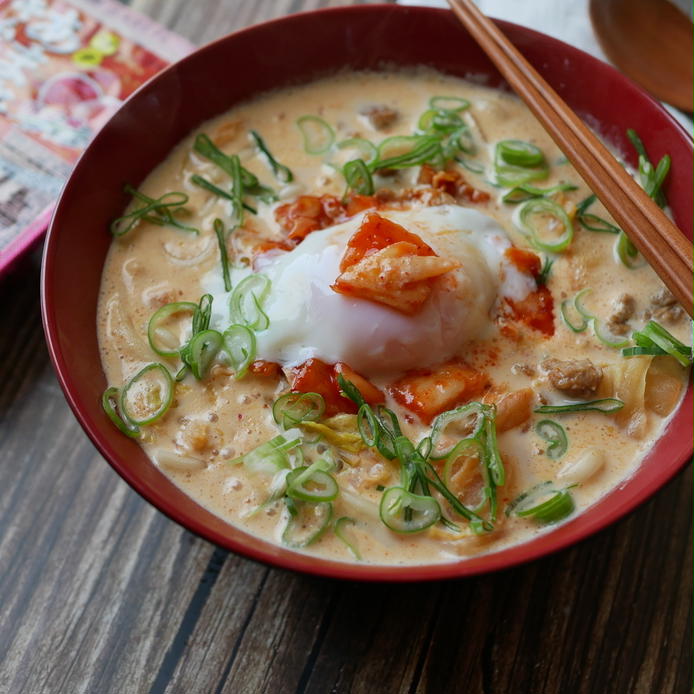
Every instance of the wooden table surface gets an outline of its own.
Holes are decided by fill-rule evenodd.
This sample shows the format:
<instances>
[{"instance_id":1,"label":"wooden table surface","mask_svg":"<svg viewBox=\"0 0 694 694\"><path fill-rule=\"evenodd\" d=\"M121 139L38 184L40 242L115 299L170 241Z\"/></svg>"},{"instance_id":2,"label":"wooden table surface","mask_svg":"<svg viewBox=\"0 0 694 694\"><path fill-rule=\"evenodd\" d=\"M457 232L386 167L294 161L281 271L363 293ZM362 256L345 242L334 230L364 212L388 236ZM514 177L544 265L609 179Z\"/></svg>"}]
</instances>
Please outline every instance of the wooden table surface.
<instances>
[{"instance_id":1,"label":"wooden table surface","mask_svg":"<svg viewBox=\"0 0 694 694\"><path fill-rule=\"evenodd\" d=\"M293 574L248 561L197 538L160 514L121 481L90 444L68 409L47 358L39 312L39 256L36 252L0 284L0 693L161 693L406 692L648 694L691 692L691 467L630 517L578 546L529 565L478 578L430 584L388 586L341 582ZM334 3L314 0L135 0L132 5L198 43L269 17Z\"/></svg>"}]
</instances>

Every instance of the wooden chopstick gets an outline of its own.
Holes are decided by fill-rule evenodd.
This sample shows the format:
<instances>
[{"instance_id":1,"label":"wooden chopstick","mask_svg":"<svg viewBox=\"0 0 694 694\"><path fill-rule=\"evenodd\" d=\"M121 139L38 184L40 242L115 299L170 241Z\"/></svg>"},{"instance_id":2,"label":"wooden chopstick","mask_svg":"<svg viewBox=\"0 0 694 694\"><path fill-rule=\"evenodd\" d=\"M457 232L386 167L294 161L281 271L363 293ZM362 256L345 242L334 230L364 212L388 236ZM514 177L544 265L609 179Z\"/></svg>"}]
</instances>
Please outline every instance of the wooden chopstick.
<instances>
[{"instance_id":1,"label":"wooden chopstick","mask_svg":"<svg viewBox=\"0 0 694 694\"><path fill-rule=\"evenodd\" d=\"M690 316L694 313L692 245L658 206L643 190L607 149L491 21L481 13L471 0L448 0L451 8L517 94L521 97L576 169Z\"/></svg>"}]
</instances>

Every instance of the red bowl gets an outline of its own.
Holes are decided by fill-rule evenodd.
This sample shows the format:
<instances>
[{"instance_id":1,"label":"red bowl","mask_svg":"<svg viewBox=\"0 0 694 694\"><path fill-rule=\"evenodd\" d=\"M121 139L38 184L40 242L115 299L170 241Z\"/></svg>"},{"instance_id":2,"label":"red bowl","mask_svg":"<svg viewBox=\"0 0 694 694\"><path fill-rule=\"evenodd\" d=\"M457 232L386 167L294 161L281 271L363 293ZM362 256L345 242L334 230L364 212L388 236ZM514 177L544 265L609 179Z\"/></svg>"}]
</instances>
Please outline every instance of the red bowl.
<instances>
[{"instance_id":1,"label":"red bowl","mask_svg":"<svg viewBox=\"0 0 694 694\"><path fill-rule=\"evenodd\" d=\"M66 397L81 425L110 464L134 489L172 519L214 543L257 560L315 574L361 580L412 581L464 576L505 568L568 546L616 521L654 493L685 464L691 452L692 388L666 431L634 475L585 512L552 531L517 546L457 562L416 566L381 566L338 562L297 553L264 541L224 522L180 491L151 463L137 444L120 434L101 411L100 397L107 384L101 368L95 326L101 270L111 239L107 225L124 208L123 183L138 184L178 141L201 123L260 91L310 79L348 66L359 70L392 64L399 66L429 65L451 75L485 75L493 86L503 84L496 69L449 11L387 5L336 8L294 15L246 29L207 45L159 74L135 93L103 128L79 160L62 193L47 237L42 276L43 320L51 357ZM655 160L670 152L674 174L669 177L666 190L677 225L692 239L692 141L660 105L609 66L557 40L510 23L500 22L500 27L565 100L599 130L602 136L622 151L630 151L624 131L635 127Z\"/></svg>"}]
</instances>

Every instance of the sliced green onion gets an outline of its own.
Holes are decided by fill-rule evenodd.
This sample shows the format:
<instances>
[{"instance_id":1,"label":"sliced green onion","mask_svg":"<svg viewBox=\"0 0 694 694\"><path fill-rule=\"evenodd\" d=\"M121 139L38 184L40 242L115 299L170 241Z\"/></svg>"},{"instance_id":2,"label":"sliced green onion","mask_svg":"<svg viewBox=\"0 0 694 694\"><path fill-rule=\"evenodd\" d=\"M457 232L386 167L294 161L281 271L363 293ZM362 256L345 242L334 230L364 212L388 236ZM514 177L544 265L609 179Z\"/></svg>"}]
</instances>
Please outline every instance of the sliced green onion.
<instances>
[{"instance_id":1,"label":"sliced green onion","mask_svg":"<svg viewBox=\"0 0 694 694\"><path fill-rule=\"evenodd\" d=\"M234 465L242 463L250 470L254 472L276 474L279 470L291 468L289 453L301 445L301 438L287 439L284 435L279 435L253 449L244 455L230 461Z\"/></svg>"},{"instance_id":2,"label":"sliced green onion","mask_svg":"<svg viewBox=\"0 0 694 694\"><path fill-rule=\"evenodd\" d=\"M256 340L254 332L245 325L233 324L223 334L223 346L228 356L235 373L234 377L237 381L245 376L250 365L254 361L256 354Z\"/></svg>"},{"instance_id":3,"label":"sliced green onion","mask_svg":"<svg viewBox=\"0 0 694 694\"><path fill-rule=\"evenodd\" d=\"M283 183L288 183L294 180L293 173L288 167L278 162L270 152L261 136L255 131L255 130L251 130L250 134L255 144L260 151L266 158L276 178Z\"/></svg>"},{"instance_id":4,"label":"sliced green onion","mask_svg":"<svg viewBox=\"0 0 694 694\"><path fill-rule=\"evenodd\" d=\"M315 421L321 418L325 411L325 402L323 396L317 393L311 392L306 393L292 392L283 395L274 402L272 410L274 421L284 429L294 427L305 421Z\"/></svg>"},{"instance_id":5,"label":"sliced green onion","mask_svg":"<svg viewBox=\"0 0 694 694\"><path fill-rule=\"evenodd\" d=\"M594 318L591 320L594 335L604 344L609 347L618 348L625 347L629 342L629 338L625 336L619 336L611 333L603 322L599 318Z\"/></svg>"},{"instance_id":6,"label":"sliced green onion","mask_svg":"<svg viewBox=\"0 0 694 694\"><path fill-rule=\"evenodd\" d=\"M587 320L595 318L594 314L587 310L583 304L583 297L592 291L592 288L585 288L578 292L574 299L574 306L577 311Z\"/></svg>"},{"instance_id":7,"label":"sliced green onion","mask_svg":"<svg viewBox=\"0 0 694 694\"><path fill-rule=\"evenodd\" d=\"M422 165L441 155L441 146L438 138L430 135L414 135L412 136L395 136L384 139L378 147L378 158L368 166L372 172L381 169L393 169L404 168Z\"/></svg>"},{"instance_id":8,"label":"sliced green onion","mask_svg":"<svg viewBox=\"0 0 694 694\"><path fill-rule=\"evenodd\" d=\"M657 348L676 359L683 366L688 366L692 364L692 348L687 346L675 337L661 325L655 321L650 320L641 331L633 333L632 337L640 349L652 349ZM624 354L623 350L623 356L636 356L636 354ZM660 352L648 352L652 354L657 354Z\"/></svg>"},{"instance_id":9,"label":"sliced green onion","mask_svg":"<svg viewBox=\"0 0 694 694\"><path fill-rule=\"evenodd\" d=\"M123 191L145 204L126 214L113 220L110 226L110 231L114 237L120 237L132 230L141 220L162 226L168 225L190 233L199 234L198 229L184 225L176 220L173 215L185 205L189 199L186 194L176 191L166 193L155 199L148 197L128 184L126 184Z\"/></svg>"},{"instance_id":10,"label":"sliced green onion","mask_svg":"<svg viewBox=\"0 0 694 694\"><path fill-rule=\"evenodd\" d=\"M576 311L580 317L581 321L580 323L574 323L569 315L570 307L575 307L575 299L566 299L561 302L560 309L560 315L565 325L574 333L580 333L586 330L588 326L588 320L580 312Z\"/></svg>"},{"instance_id":11,"label":"sliced green onion","mask_svg":"<svg viewBox=\"0 0 694 694\"><path fill-rule=\"evenodd\" d=\"M573 226L565 210L552 200L545 198L528 200L520 209L519 216L521 228L527 235L532 244L537 248L546 252L558 253L567 249L573 238ZM563 232L556 240L552 241L541 239L535 226L530 224L530 218L537 214L544 214L551 215L563 225Z\"/></svg>"},{"instance_id":12,"label":"sliced green onion","mask_svg":"<svg viewBox=\"0 0 694 694\"><path fill-rule=\"evenodd\" d=\"M104 392L102 396L102 405L103 409L113 424L124 434L132 438L138 438L140 434L140 430L138 426L132 424L127 420L121 417L116 410L119 399L119 389L115 387L109 387Z\"/></svg>"},{"instance_id":13,"label":"sliced green onion","mask_svg":"<svg viewBox=\"0 0 694 694\"><path fill-rule=\"evenodd\" d=\"M396 532L406 534L420 532L437 522L441 517L441 509L438 503L433 497L414 494L401 487L390 487L382 494L379 510L381 520L388 528Z\"/></svg>"},{"instance_id":14,"label":"sliced green onion","mask_svg":"<svg viewBox=\"0 0 694 694\"><path fill-rule=\"evenodd\" d=\"M557 192L576 190L578 186L568 183L563 183L547 188L541 188L533 186L529 184L524 184L514 187L502 197L502 201L508 203L519 203L531 199L541 197L546 197Z\"/></svg>"},{"instance_id":15,"label":"sliced green onion","mask_svg":"<svg viewBox=\"0 0 694 694\"><path fill-rule=\"evenodd\" d=\"M432 448L432 442L430 436L426 436L419 442L416 449L419 454L425 459L429 458Z\"/></svg>"},{"instance_id":16,"label":"sliced green onion","mask_svg":"<svg viewBox=\"0 0 694 694\"><path fill-rule=\"evenodd\" d=\"M429 99L429 107L437 111L450 112L448 111L457 113L470 107L470 101L462 97L448 96L434 96Z\"/></svg>"},{"instance_id":17,"label":"sliced green onion","mask_svg":"<svg viewBox=\"0 0 694 694\"><path fill-rule=\"evenodd\" d=\"M500 157L504 162L515 166L528 167L533 167L544 163L545 159L544 155L538 147L526 141L511 139L500 141L497 145L497 151Z\"/></svg>"},{"instance_id":18,"label":"sliced green onion","mask_svg":"<svg viewBox=\"0 0 694 694\"><path fill-rule=\"evenodd\" d=\"M287 476L287 496L297 500L313 503L328 502L334 500L339 494L339 485L333 476L318 465L326 463L320 459L308 467L304 466L293 469Z\"/></svg>"},{"instance_id":19,"label":"sliced green onion","mask_svg":"<svg viewBox=\"0 0 694 694\"><path fill-rule=\"evenodd\" d=\"M244 204L244 193L261 197L269 194L274 195L272 190L260 184L256 176L242 166L238 155L227 155L218 148L206 134L200 132L195 139L193 148L196 152L214 163L231 177L232 182L231 197L226 193L201 177L192 177L193 182L231 201L236 219L239 224L243 223L244 206L254 213L255 209Z\"/></svg>"},{"instance_id":20,"label":"sliced green onion","mask_svg":"<svg viewBox=\"0 0 694 694\"><path fill-rule=\"evenodd\" d=\"M420 116L417 127L422 133L431 134L450 134L460 129L465 125L455 111L444 111L433 109L429 109Z\"/></svg>"},{"instance_id":21,"label":"sliced green onion","mask_svg":"<svg viewBox=\"0 0 694 694\"><path fill-rule=\"evenodd\" d=\"M593 411L608 414L621 410L624 406L624 402L615 398L604 398L591 401L579 402L571 403L563 405L544 405L535 409L534 412L540 414L555 414Z\"/></svg>"},{"instance_id":22,"label":"sliced green onion","mask_svg":"<svg viewBox=\"0 0 694 694\"><path fill-rule=\"evenodd\" d=\"M615 243L614 252L619 261L629 269L638 269L645 266L646 262L640 255L637 248L633 244L624 232L621 230Z\"/></svg>"},{"instance_id":23,"label":"sliced green onion","mask_svg":"<svg viewBox=\"0 0 694 694\"><path fill-rule=\"evenodd\" d=\"M546 256L544 259L543 264L541 268L539 273L536 278L536 282L538 286L543 286L547 285L551 272L554 260Z\"/></svg>"},{"instance_id":24,"label":"sliced green onion","mask_svg":"<svg viewBox=\"0 0 694 694\"><path fill-rule=\"evenodd\" d=\"M151 363L139 371L123 388L121 392L119 406L124 419L129 423L136 426L146 426L158 420L167 412L173 400L174 390L174 382L168 370L162 363Z\"/></svg>"},{"instance_id":25,"label":"sliced green onion","mask_svg":"<svg viewBox=\"0 0 694 694\"><path fill-rule=\"evenodd\" d=\"M191 182L200 187L215 195L231 202L234 207L235 215L238 205L238 201L237 196L220 188L208 180L196 174L191 176ZM242 202L240 207L254 214L257 214L257 209L249 204Z\"/></svg>"},{"instance_id":26,"label":"sliced green onion","mask_svg":"<svg viewBox=\"0 0 694 694\"><path fill-rule=\"evenodd\" d=\"M596 201L597 197L595 194L592 194L578 204L576 211L576 218L583 227L591 231L618 234L621 232L620 228L608 221L594 214L587 212L588 208Z\"/></svg>"},{"instance_id":27,"label":"sliced green onion","mask_svg":"<svg viewBox=\"0 0 694 694\"><path fill-rule=\"evenodd\" d=\"M546 179L550 171L543 157L536 166L510 164L502 155L502 150L505 149L507 157L509 150L503 147L504 141L497 143L495 148L494 163L494 171L497 184L502 186L511 188L525 184L535 180ZM514 155L510 155L512 159Z\"/></svg>"},{"instance_id":28,"label":"sliced green onion","mask_svg":"<svg viewBox=\"0 0 694 694\"><path fill-rule=\"evenodd\" d=\"M483 174L485 170L484 166L473 160L467 159L457 156L454 160L462 166L462 167L471 172L479 175Z\"/></svg>"},{"instance_id":29,"label":"sliced green onion","mask_svg":"<svg viewBox=\"0 0 694 694\"><path fill-rule=\"evenodd\" d=\"M364 443L368 447L376 447L380 454L387 459L391 460L396 457L396 453L394 445L393 435L390 430L386 428L382 420L374 413L372 408L368 404L364 402L359 408L357 415L357 427Z\"/></svg>"},{"instance_id":30,"label":"sliced green onion","mask_svg":"<svg viewBox=\"0 0 694 694\"><path fill-rule=\"evenodd\" d=\"M330 149L335 140L335 134L331 126L323 119L317 116L311 115L304 115L297 119L296 123L303 137L304 150L309 154L315 155L324 153Z\"/></svg>"},{"instance_id":31,"label":"sliced green onion","mask_svg":"<svg viewBox=\"0 0 694 694\"><path fill-rule=\"evenodd\" d=\"M516 515L520 517L529 517L542 523L549 524L558 522L569 516L575 509L575 505L572 497L567 489L546 491L552 494L549 498L535 505L530 506L536 495L533 495L527 500L517 505L515 511Z\"/></svg>"},{"instance_id":32,"label":"sliced green onion","mask_svg":"<svg viewBox=\"0 0 694 694\"><path fill-rule=\"evenodd\" d=\"M349 138L341 141L335 146L339 150L356 150L359 156L354 158L362 159L368 165L377 159L378 151L375 145L367 139L355 137L357 138Z\"/></svg>"},{"instance_id":33,"label":"sliced green onion","mask_svg":"<svg viewBox=\"0 0 694 694\"><path fill-rule=\"evenodd\" d=\"M627 135L639 156L638 161L638 168L640 181L642 186L646 192L661 208L667 206L667 201L661 188L665 178L670 168L671 161L669 155L664 155L655 168L650 160L644 145L637 133L632 129L627 129Z\"/></svg>"},{"instance_id":34,"label":"sliced green onion","mask_svg":"<svg viewBox=\"0 0 694 694\"><path fill-rule=\"evenodd\" d=\"M152 350L159 355L169 357L177 356L184 345L183 343L176 346L163 345L161 340L166 339L172 342L176 339L169 330L164 327L165 322L174 315L188 312L193 316L198 309L198 305L192 302L173 302L161 307L151 317L149 322L147 331L149 344Z\"/></svg>"},{"instance_id":35,"label":"sliced green onion","mask_svg":"<svg viewBox=\"0 0 694 694\"><path fill-rule=\"evenodd\" d=\"M292 548L303 548L316 542L323 535L330 525L333 514L332 504L328 502L320 503L301 503L295 504L291 498L287 498L287 504L290 509L290 516L282 535L283 544ZM291 513L290 503L294 504L295 514Z\"/></svg>"},{"instance_id":36,"label":"sliced green onion","mask_svg":"<svg viewBox=\"0 0 694 694\"><path fill-rule=\"evenodd\" d=\"M443 471L443 481L449 488L452 482L451 478L455 463L462 457L467 458L475 454L479 459L481 465L483 461L484 452L482 444L475 438L470 438L461 439L450 451L445 460Z\"/></svg>"},{"instance_id":37,"label":"sliced green onion","mask_svg":"<svg viewBox=\"0 0 694 694\"><path fill-rule=\"evenodd\" d=\"M441 438L448 427L457 426L460 430L459 437L476 438L483 430L485 416L488 411L480 402L474 402L445 412L437 416L433 423L430 436L431 442L431 450L429 456L432 460L445 459L455 448L457 441L448 444L442 443Z\"/></svg>"},{"instance_id":38,"label":"sliced green onion","mask_svg":"<svg viewBox=\"0 0 694 694\"><path fill-rule=\"evenodd\" d=\"M269 319L263 310L262 305L270 290L270 281L266 276L259 274L252 274L242 280L234 289L230 298L231 322L246 325L256 331L266 330L269 325Z\"/></svg>"},{"instance_id":39,"label":"sliced green onion","mask_svg":"<svg viewBox=\"0 0 694 694\"><path fill-rule=\"evenodd\" d=\"M631 347L622 349L621 354L623 357L646 356L658 356L668 354L663 350L657 346L649 347Z\"/></svg>"},{"instance_id":40,"label":"sliced green onion","mask_svg":"<svg viewBox=\"0 0 694 694\"><path fill-rule=\"evenodd\" d=\"M194 314L192 322L192 327L193 335L209 328L211 317L211 310L213 301L213 297L209 294L205 294L201 298L199 302L197 311Z\"/></svg>"},{"instance_id":41,"label":"sliced green onion","mask_svg":"<svg viewBox=\"0 0 694 694\"><path fill-rule=\"evenodd\" d=\"M229 265L228 254L226 244L224 225L221 219L217 218L214 221L214 230L217 238L220 254L220 259L225 290L227 292L231 291L231 283L229 271Z\"/></svg>"},{"instance_id":42,"label":"sliced green onion","mask_svg":"<svg viewBox=\"0 0 694 694\"><path fill-rule=\"evenodd\" d=\"M205 377L212 363L216 357L223 344L223 337L217 330L204 330L194 335L190 342L186 362L190 367L195 378L199 380Z\"/></svg>"},{"instance_id":43,"label":"sliced green onion","mask_svg":"<svg viewBox=\"0 0 694 694\"><path fill-rule=\"evenodd\" d=\"M566 452L568 448L568 439L564 428L558 423L548 419L545 419L538 422L535 427L536 433L545 441L549 444L546 451L547 456L551 459L556 460L562 457Z\"/></svg>"},{"instance_id":44,"label":"sliced green onion","mask_svg":"<svg viewBox=\"0 0 694 694\"><path fill-rule=\"evenodd\" d=\"M362 159L355 159L346 163L343 167L343 174L349 188L362 195L372 195L374 191L374 186L370 171L365 163Z\"/></svg>"},{"instance_id":45,"label":"sliced green onion","mask_svg":"<svg viewBox=\"0 0 694 694\"><path fill-rule=\"evenodd\" d=\"M362 557L354 541L348 538L345 533L346 526L352 526L356 525L356 521L352 517L343 516L336 521L334 525L334 532L336 536L348 548L351 553L357 560L361 561Z\"/></svg>"}]
</instances>

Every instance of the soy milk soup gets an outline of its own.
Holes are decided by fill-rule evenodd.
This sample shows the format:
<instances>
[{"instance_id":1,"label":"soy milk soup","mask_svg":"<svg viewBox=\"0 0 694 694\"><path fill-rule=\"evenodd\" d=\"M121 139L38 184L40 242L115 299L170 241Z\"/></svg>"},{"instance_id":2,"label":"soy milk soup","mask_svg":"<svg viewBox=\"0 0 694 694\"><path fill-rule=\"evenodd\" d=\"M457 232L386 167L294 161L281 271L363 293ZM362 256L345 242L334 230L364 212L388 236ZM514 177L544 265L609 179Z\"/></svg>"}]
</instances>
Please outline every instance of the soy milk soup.
<instances>
[{"instance_id":1,"label":"soy milk soup","mask_svg":"<svg viewBox=\"0 0 694 694\"><path fill-rule=\"evenodd\" d=\"M103 274L97 324L103 367L110 387L104 395L105 410L124 434L137 438L152 461L192 498L229 522L272 542L338 560L394 564L450 561L520 543L582 512L632 473L663 430L684 394L691 351L683 343L692 324L522 103L509 94L424 70L412 72L352 73L262 95L206 123L179 144L139 187L124 215L111 226L114 237Z\"/></svg>"}]
</instances>

